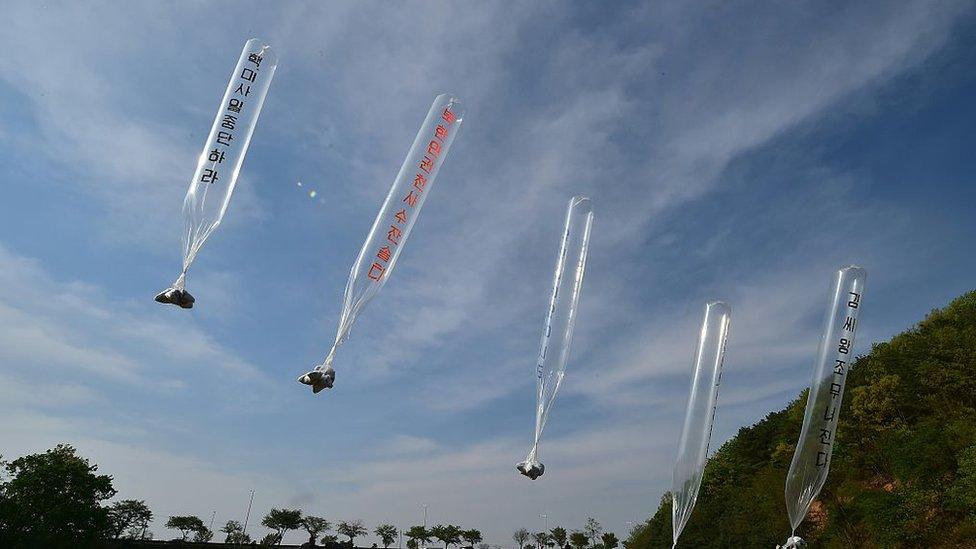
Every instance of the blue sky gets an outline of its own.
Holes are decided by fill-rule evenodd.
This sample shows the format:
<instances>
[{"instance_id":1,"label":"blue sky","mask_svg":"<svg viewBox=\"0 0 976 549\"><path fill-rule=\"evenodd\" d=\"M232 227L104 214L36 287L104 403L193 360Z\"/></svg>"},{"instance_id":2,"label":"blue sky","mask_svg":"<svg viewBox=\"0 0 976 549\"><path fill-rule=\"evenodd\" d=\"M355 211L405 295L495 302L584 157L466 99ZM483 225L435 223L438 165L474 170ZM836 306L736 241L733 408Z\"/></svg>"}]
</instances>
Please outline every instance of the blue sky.
<instances>
[{"instance_id":1,"label":"blue sky","mask_svg":"<svg viewBox=\"0 0 976 549\"><path fill-rule=\"evenodd\" d=\"M509 545L513 528L542 529L539 513L570 529L592 516L623 537L628 522L652 513L668 484L703 303L721 297L733 306L732 327L712 447L789 401L807 384L830 278L836 268L857 261L870 272L857 348L862 353L972 286L974 231L971 138L976 116L976 15L970 2L736 4L682 1L647 4L483 3L97 3L85 5L6 4L0 81L0 452L9 457L70 441L114 476L121 497L145 499L160 517L186 513L240 520L251 488L258 518L272 506L296 506L328 518L416 525L426 502L431 520L481 528L491 544ZM313 398L294 378L322 359L331 342L349 268L434 95L456 93L468 109L464 125L391 281L365 311L336 360L337 388ZM179 272L182 198L232 66L244 42L255 35L274 45L280 61L227 217L201 253L188 279L198 307L188 312L151 301ZM592 196L596 217L573 354L541 451L547 475L533 484L512 469L529 448L533 424L533 371L566 200L575 193ZM296 182L318 190L320 200L310 200ZM157 539L175 536L157 523Z\"/></svg>"}]
</instances>

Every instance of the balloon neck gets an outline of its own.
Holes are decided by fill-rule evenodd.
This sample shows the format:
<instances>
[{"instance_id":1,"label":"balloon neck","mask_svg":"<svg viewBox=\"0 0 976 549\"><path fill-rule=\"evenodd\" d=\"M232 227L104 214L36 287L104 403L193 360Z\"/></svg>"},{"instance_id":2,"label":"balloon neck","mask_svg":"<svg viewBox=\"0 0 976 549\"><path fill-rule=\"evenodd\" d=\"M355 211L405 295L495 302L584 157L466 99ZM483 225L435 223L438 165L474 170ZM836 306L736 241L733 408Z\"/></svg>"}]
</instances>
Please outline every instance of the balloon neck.
<instances>
[{"instance_id":1,"label":"balloon neck","mask_svg":"<svg viewBox=\"0 0 976 549\"><path fill-rule=\"evenodd\" d=\"M174 283L173 288L180 290L185 290L185 286L186 270L184 269Z\"/></svg>"}]
</instances>

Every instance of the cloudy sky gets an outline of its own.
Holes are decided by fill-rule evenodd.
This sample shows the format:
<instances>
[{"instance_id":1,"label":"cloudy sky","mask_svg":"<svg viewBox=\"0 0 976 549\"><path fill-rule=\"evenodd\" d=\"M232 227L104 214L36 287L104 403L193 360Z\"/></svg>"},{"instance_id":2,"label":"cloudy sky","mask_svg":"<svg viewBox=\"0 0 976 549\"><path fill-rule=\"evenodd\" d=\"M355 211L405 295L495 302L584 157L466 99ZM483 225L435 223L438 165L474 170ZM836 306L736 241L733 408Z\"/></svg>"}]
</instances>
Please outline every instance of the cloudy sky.
<instances>
[{"instance_id":1,"label":"cloudy sky","mask_svg":"<svg viewBox=\"0 0 976 549\"><path fill-rule=\"evenodd\" d=\"M857 262L870 272L857 348L862 353L972 286L976 224L972 129L976 123L976 11L972 2L728 3L681 1L646 3L125 3L5 3L0 77L0 454L12 457L69 441L113 476L121 497L145 499L157 514L156 538L174 537L161 523L173 513L242 520L250 489L256 492L249 533L264 535L257 519L273 506L297 506L328 518L418 525L428 504L430 522L481 528L489 544L510 545L512 529L561 525L576 529L591 515L622 537L630 522L651 514L668 486L698 326L706 300L726 299L734 312L712 448L789 401L807 384L830 279L838 267ZM393 277L364 313L338 356L336 389L313 397L294 377L322 359L332 339L349 268L434 95L456 93L468 108L464 125ZM199 256L188 281L198 306L189 312L151 301L180 270L181 202L231 69L245 40L258 36L274 46L280 61L227 217ZM534 366L566 200L575 193L592 196L596 215L573 355L541 452L548 473L533 484L512 468L528 450L533 428Z\"/></svg>"}]
</instances>

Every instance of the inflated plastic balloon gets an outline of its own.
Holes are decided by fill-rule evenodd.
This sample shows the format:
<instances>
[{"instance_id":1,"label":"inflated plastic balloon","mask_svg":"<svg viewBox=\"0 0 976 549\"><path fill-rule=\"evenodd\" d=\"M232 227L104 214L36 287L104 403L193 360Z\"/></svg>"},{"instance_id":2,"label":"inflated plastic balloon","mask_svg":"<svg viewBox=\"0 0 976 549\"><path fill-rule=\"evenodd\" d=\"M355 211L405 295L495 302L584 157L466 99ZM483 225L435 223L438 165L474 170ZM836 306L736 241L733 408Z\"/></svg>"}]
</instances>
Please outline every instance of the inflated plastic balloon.
<instances>
[{"instance_id":1,"label":"inflated plastic balloon","mask_svg":"<svg viewBox=\"0 0 976 549\"><path fill-rule=\"evenodd\" d=\"M849 266L837 272L828 305L823 333L814 367L801 431L786 480L785 497L793 534L786 546L797 546L804 541L796 535L796 531L805 517L813 500L817 497L826 480L835 439L845 384L851 363L859 312L867 274L860 266Z\"/></svg>"},{"instance_id":2,"label":"inflated plastic balloon","mask_svg":"<svg viewBox=\"0 0 976 549\"><path fill-rule=\"evenodd\" d=\"M538 459L539 443L555 398L565 374L578 308L593 217L592 206L588 197L576 196L570 199L567 210L564 230L554 276L552 295L541 340L541 347L536 367L537 397L534 439L533 444L525 460L515 465L518 471L533 480L544 474L545 467Z\"/></svg>"},{"instance_id":3,"label":"inflated plastic balloon","mask_svg":"<svg viewBox=\"0 0 976 549\"><path fill-rule=\"evenodd\" d=\"M184 200L183 212L185 220L183 239L183 260L182 271L171 287L154 297L157 302L174 304L184 308L192 308L195 299L186 291L185 280L187 272L205 241L220 224L232 197L243 161L277 65L277 58L271 47L256 38L246 42L222 99Z\"/></svg>"},{"instance_id":4,"label":"inflated plastic balloon","mask_svg":"<svg viewBox=\"0 0 976 549\"><path fill-rule=\"evenodd\" d=\"M333 386L335 375L333 364L336 349L347 339L351 329L362 309L381 289L390 275L429 194L439 171L461 126L464 110L458 99L448 94L443 94L436 97L402 165L350 272L343 300L343 308L334 342L323 363L299 377L298 382L312 386L313 394Z\"/></svg>"},{"instance_id":5,"label":"inflated plastic balloon","mask_svg":"<svg viewBox=\"0 0 976 549\"><path fill-rule=\"evenodd\" d=\"M672 505L673 546L677 545L678 539L694 508L703 476L722 374L722 369L731 317L731 307L723 302L712 302L707 304L696 351L689 397L675 465L673 472Z\"/></svg>"}]
</instances>

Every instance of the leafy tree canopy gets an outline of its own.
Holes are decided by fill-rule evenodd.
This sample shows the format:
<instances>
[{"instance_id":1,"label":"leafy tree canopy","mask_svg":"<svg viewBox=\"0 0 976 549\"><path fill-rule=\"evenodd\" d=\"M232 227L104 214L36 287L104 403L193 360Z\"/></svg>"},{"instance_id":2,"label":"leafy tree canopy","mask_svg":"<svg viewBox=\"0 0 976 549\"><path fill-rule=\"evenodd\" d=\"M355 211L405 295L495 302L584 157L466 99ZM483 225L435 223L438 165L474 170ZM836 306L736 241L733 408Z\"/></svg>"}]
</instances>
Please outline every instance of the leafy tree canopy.
<instances>
[{"instance_id":1,"label":"leafy tree canopy","mask_svg":"<svg viewBox=\"0 0 976 549\"><path fill-rule=\"evenodd\" d=\"M84 458L77 456L74 447L67 445L59 445L43 453L31 454L3 464L5 474L0 486L0 539L4 540L5 547L55 547L73 543L77 545L89 543L111 533L112 529L108 510L99 503L110 498L116 493L110 476L97 474L97 467Z\"/></svg>"},{"instance_id":2,"label":"leafy tree canopy","mask_svg":"<svg viewBox=\"0 0 976 549\"><path fill-rule=\"evenodd\" d=\"M387 548L397 540L398 532L397 528L393 525L389 524L379 524L374 530L374 534L381 539L384 548Z\"/></svg>"}]
</instances>

